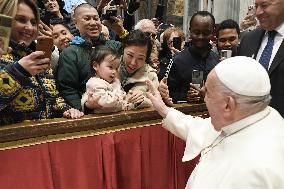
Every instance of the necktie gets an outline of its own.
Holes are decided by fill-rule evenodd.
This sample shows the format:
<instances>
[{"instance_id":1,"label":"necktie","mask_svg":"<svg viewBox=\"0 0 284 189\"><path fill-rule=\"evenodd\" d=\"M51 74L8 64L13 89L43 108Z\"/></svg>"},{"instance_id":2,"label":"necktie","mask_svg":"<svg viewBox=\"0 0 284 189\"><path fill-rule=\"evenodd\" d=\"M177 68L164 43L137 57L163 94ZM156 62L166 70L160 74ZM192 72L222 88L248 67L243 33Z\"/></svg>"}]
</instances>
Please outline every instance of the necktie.
<instances>
[{"instance_id":1,"label":"necktie","mask_svg":"<svg viewBox=\"0 0 284 189\"><path fill-rule=\"evenodd\" d=\"M266 45L263 51L259 60L260 64L262 64L263 67L267 70L268 70L269 64L271 57L274 43L274 39L277 33L277 31L273 30L268 32L268 40Z\"/></svg>"}]
</instances>

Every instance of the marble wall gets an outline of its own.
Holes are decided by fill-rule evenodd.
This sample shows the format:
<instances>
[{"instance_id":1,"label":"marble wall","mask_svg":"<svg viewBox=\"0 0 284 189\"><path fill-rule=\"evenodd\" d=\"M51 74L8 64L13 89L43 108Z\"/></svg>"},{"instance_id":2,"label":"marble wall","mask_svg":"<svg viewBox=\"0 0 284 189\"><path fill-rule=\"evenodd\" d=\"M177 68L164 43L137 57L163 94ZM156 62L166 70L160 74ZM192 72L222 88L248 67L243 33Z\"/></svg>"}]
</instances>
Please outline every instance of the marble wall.
<instances>
[{"instance_id":1,"label":"marble wall","mask_svg":"<svg viewBox=\"0 0 284 189\"><path fill-rule=\"evenodd\" d=\"M164 22L171 23L182 28L186 34L189 28L188 23L192 14L198 10L204 10L206 6L208 11L213 13L216 19L216 23L220 23L223 20L230 18L240 22L246 14L248 5L254 4L254 0L141 0L141 5L138 11L136 12L135 17L136 22L141 19L146 18L151 18L155 16L156 11L158 3L166 5L165 10ZM97 4L99 0L86 0L93 4Z\"/></svg>"},{"instance_id":2,"label":"marble wall","mask_svg":"<svg viewBox=\"0 0 284 189\"><path fill-rule=\"evenodd\" d=\"M220 23L222 20L229 19L233 19L238 22L240 22L243 18L246 15L248 6L255 3L253 2L256 0L214 0L214 8L213 15L214 15L216 19L216 23Z\"/></svg>"}]
</instances>

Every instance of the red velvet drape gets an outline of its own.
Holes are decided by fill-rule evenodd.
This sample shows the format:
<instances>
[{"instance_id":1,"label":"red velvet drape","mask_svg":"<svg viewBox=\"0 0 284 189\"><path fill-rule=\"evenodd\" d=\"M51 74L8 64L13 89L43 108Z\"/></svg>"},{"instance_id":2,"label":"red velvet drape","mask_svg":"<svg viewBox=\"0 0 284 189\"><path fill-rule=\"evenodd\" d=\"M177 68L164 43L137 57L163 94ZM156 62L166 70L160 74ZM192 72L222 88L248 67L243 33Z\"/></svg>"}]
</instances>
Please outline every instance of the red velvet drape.
<instances>
[{"instance_id":1,"label":"red velvet drape","mask_svg":"<svg viewBox=\"0 0 284 189\"><path fill-rule=\"evenodd\" d=\"M10 150L0 151L0 186L4 189L100 189L183 189L196 161L181 163L185 143L159 126L149 126L96 136L38 145Z\"/></svg>"}]
</instances>

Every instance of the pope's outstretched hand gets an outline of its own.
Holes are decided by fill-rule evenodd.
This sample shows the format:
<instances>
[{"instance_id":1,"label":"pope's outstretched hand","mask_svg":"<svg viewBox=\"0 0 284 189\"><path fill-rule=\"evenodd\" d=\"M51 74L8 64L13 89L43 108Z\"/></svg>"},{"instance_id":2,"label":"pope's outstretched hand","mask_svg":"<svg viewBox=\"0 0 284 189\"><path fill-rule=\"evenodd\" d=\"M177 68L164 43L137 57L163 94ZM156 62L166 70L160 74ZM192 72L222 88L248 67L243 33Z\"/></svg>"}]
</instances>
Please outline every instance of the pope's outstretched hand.
<instances>
[{"instance_id":1,"label":"pope's outstretched hand","mask_svg":"<svg viewBox=\"0 0 284 189\"><path fill-rule=\"evenodd\" d=\"M147 97L151 100L153 106L163 118L167 115L170 108L166 106L166 105L162 99L162 98L158 90L150 80L146 80L146 84L148 88L148 91L146 93Z\"/></svg>"}]
</instances>

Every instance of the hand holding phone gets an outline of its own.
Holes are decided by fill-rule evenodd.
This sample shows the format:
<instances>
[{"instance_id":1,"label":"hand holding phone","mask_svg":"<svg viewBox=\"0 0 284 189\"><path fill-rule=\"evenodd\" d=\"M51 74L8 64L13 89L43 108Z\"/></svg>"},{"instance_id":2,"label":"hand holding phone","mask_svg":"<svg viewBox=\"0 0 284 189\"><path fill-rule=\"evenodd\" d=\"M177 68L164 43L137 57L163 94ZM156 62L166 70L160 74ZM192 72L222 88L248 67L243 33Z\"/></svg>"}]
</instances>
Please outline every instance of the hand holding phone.
<instances>
[{"instance_id":1,"label":"hand holding phone","mask_svg":"<svg viewBox=\"0 0 284 189\"><path fill-rule=\"evenodd\" d=\"M250 5L249 4L248 9L247 15L250 15L250 19L251 21L255 20L255 16L256 10L254 5Z\"/></svg>"},{"instance_id":2,"label":"hand holding phone","mask_svg":"<svg viewBox=\"0 0 284 189\"><path fill-rule=\"evenodd\" d=\"M112 15L113 16L116 17L117 15L117 7L115 6L109 6L109 7L106 11L104 17L105 20L111 20Z\"/></svg>"},{"instance_id":3,"label":"hand holding phone","mask_svg":"<svg viewBox=\"0 0 284 189\"><path fill-rule=\"evenodd\" d=\"M40 58L44 56L43 52L41 51L35 51L28 55L21 58L18 62L23 68L33 76L39 73L44 71L50 67L49 60L45 58Z\"/></svg>"}]
</instances>

